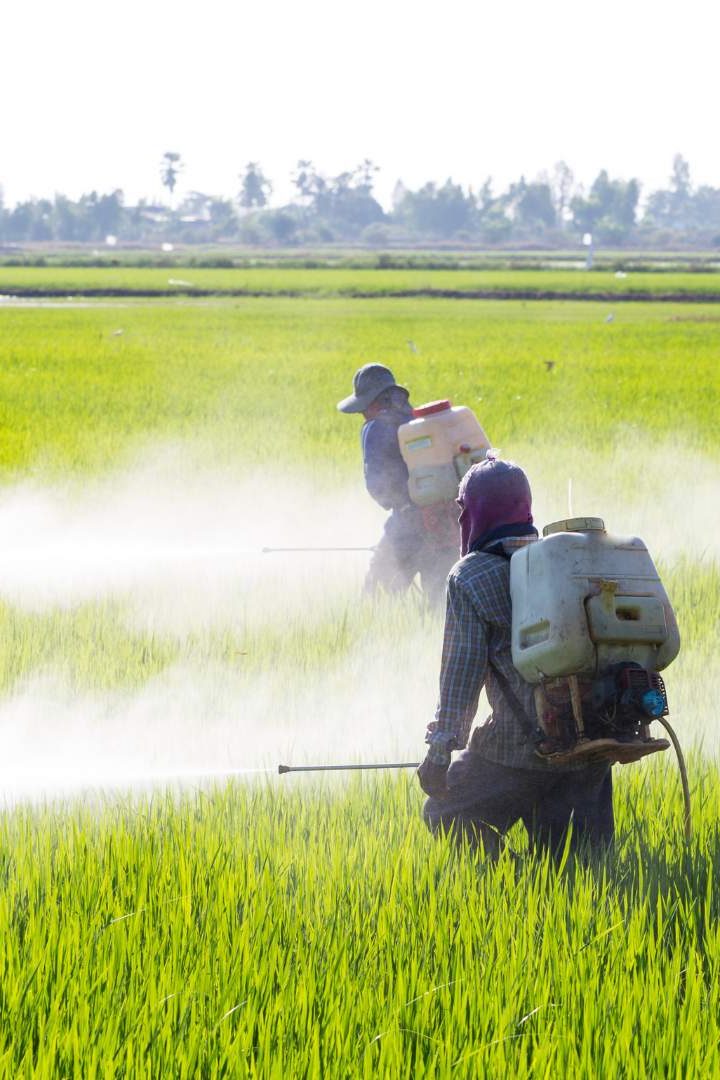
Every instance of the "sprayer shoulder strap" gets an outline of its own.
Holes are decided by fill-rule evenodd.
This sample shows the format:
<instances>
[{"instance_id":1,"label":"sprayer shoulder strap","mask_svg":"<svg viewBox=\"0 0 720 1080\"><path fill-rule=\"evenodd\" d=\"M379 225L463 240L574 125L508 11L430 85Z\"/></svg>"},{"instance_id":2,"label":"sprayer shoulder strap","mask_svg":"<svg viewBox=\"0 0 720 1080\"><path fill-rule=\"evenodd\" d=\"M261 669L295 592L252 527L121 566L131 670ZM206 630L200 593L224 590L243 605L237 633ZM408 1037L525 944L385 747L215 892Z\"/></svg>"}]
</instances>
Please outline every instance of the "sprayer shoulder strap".
<instances>
[{"instance_id":1,"label":"sprayer shoulder strap","mask_svg":"<svg viewBox=\"0 0 720 1080\"><path fill-rule=\"evenodd\" d=\"M513 690L506 676L494 665L490 664L489 666L496 680L507 703L521 728L529 738L535 740L537 732L537 725L533 723L527 712ZM490 555L504 560L509 563L511 555L505 551L499 539L491 548L481 549L481 553Z\"/></svg>"},{"instance_id":2,"label":"sprayer shoulder strap","mask_svg":"<svg viewBox=\"0 0 720 1080\"><path fill-rule=\"evenodd\" d=\"M533 723L527 712L518 698L505 675L491 663L490 667L500 687L502 694L522 729L529 738L536 739L537 725ZM484 552L509 562L512 556L502 549L501 541L493 549Z\"/></svg>"},{"instance_id":3,"label":"sprayer shoulder strap","mask_svg":"<svg viewBox=\"0 0 720 1080\"><path fill-rule=\"evenodd\" d=\"M507 678L497 667L490 665L490 669L498 683L502 693L506 701L521 727L527 736L534 739L536 735L537 726L532 722L527 712L513 690Z\"/></svg>"}]
</instances>

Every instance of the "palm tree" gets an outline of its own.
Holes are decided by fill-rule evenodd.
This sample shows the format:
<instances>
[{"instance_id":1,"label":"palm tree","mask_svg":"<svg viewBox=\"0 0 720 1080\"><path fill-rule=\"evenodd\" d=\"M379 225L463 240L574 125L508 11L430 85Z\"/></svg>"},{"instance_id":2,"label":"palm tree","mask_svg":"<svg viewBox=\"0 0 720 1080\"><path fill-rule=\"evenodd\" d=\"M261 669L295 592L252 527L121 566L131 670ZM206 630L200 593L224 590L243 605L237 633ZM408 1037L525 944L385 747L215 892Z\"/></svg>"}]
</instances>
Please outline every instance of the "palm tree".
<instances>
[{"instance_id":1,"label":"palm tree","mask_svg":"<svg viewBox=\"0 0 720 1080\"><path fill-rule=\"evenodd\" d=\"M171 200L174 192L178 177L184 166L181 160L181 154L174 152L166 152L163 157L160 168L162 184L168 189Z\"/></svg>"}]
</instances>

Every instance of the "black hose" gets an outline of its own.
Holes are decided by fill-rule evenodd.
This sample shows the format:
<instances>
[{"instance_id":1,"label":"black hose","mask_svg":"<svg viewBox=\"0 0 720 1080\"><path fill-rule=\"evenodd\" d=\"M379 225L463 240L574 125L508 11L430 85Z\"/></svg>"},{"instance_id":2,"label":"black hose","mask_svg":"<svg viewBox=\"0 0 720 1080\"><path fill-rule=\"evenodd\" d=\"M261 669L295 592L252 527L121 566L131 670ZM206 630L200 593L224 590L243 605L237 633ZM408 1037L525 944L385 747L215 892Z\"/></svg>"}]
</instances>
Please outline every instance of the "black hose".
<instances>
[{"instance_id":1,"label":"black hose","mask_svg":"<svg viewBox=\"0 0 720 1080\"><path fill-rule=\"evenodd\" d=\"M662 717L657 717L658 721L665 728L669 735L675 750L677 756L681 779L685 809L684 822L685 839L689 842L692 838L691 817L690 792L686 765L683 753L678 739L674 730L666 719Z\"/></svg>"}]
</instances>

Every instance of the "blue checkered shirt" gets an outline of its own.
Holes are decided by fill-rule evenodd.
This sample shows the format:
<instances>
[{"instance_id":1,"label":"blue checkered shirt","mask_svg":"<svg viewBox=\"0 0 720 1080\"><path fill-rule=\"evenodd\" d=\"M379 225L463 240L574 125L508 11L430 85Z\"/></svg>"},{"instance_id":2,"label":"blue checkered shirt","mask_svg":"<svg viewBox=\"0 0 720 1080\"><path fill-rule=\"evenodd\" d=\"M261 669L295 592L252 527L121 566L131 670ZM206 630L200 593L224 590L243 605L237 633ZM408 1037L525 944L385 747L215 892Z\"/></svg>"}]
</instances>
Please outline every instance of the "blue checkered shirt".
<instances>
[{"instance_id":1,"label":"blue checkered shirt","mask_svg":"<svg viewBox=\"0 0 720 1080\"><path fill-rule=\"evenodd\" d=\"M509 587L509 559L482 550L465 556L453 568L448 576L446 617L440 679L440 689L435 721L428 730L429 760L438 765L449 764L451 750L465 748L478 706L480 692L484 685L492 712L473 738L473 748L493 762L517 768L546 769L553 767L535 753L535 742L527 727L536 725L533 687L523 680L513 665L511 655L511 603ZM527 716L529 724L524 726L506 699L495 673L497 669L503 674ZM507 554L535 540L533 536L505 538L501 542Z\"/></svg>"}]
</instances>

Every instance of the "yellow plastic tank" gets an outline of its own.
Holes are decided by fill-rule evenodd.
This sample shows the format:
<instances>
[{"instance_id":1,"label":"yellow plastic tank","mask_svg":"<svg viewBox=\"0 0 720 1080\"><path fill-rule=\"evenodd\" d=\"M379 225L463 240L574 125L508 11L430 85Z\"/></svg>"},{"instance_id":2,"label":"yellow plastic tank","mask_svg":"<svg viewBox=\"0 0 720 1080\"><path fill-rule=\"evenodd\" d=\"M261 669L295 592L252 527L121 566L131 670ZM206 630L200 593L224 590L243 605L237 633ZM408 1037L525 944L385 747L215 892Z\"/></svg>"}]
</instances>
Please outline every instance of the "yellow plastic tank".
<instances>
[{"instance_id":1,"label":"yellow plastic tank","mask_svg":"<svg viewBox=\"0 0 720 1080\"><path fill-rule=\"evenodd\" d=\"M471 409L464 406L453 406L449 400L439 400L414 409L414 419L400 426L398 432L400 449L409 471L409 495L418 506L427 506L456 499L459 482L471 465L484 459L490 444L485 433Z\"/></svg>"},{"instance_id":2,"label":"yellow plastic tank","mask_svg":"<svg viewBox=\"0 0 720 1080\"><path fill-rule=\"evenodd\" d=\"M614 663L636 662L649 671L662 671L678 654L680 641L675 615L651 557L643 541L635 537L625 538L608 534L600 518L574 518L546 526L542 539L513 553L510 565L510 587L512 603L512 661L525 680L536 685L544 679L574 675L592 677L602 674Z\"/></svg>"}]
</instances>

